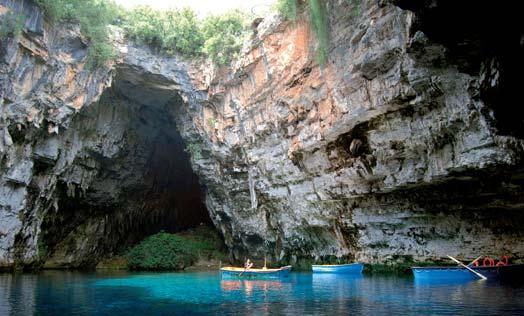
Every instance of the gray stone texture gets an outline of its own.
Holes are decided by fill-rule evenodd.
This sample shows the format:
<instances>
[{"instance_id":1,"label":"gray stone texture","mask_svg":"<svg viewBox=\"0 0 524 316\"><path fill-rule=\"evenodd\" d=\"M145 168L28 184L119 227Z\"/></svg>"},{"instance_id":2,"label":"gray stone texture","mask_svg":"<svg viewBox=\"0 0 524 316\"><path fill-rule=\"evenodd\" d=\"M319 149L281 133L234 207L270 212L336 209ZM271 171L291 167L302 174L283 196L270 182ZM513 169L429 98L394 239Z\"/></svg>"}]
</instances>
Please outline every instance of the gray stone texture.
<instances>
[{"instance_id":1,"label":"gray stone texture","mask_svg":"<svg viewBox=\"0 0 524 316\"><path fill-rule=\"evenodd\" d=\"M0 267L42 264L47 267L70 267L91 266L126 245L146 225L160 221L165 214L147 192L154 185L149 178L152 147L165 137L179 131L191 156L192 166L205 190L205 202L212 220L224 237L232 259L243 260L245 255L292 263L302 260L322 261L334 257L373 263L437 260L448 255L470 258L508 254L516 261L524 259L522 173L523 139L497 133L492 112L479 97L480 87L489 76L484 71L497 72L492 67L477 74L463 73L447 55L446 47L430 40L421 30L413 31L414 13L385 2L363 1L358 15L346 2L330 1L338 9L330 11L331 43L327 65L320 66L314 61L316 40L304 18L292 24L272 15L263 21L235 64L222 70L200 61L190 62L153 53L147 48L127 43L116 30L115 46L120 55L116 62L92 71L85 68L87 46L76 25L68 24L53 26L43 22L42 13L29 1L0 0L0 6L26 14L26 28L18 38L2 40L0 54Z\"/></svg>"}]
</instances>

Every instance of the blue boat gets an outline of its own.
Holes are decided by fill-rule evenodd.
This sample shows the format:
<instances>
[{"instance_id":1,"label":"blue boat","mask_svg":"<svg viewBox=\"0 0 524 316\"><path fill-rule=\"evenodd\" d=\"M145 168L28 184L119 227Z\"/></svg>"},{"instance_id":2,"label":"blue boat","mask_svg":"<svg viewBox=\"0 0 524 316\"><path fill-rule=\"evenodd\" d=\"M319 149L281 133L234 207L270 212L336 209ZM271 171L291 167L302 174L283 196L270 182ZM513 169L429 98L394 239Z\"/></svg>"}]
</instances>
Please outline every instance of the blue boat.
<instances>
[{"instance_id":1,"label":"blue boat","mask_svg":"<svg viewBox=\"0 0 524 316\"><path fill-rule=\"evenodd\" d=\"M243 279L277 279L289 277L292 266L284 266L284 267L273 269L254 269L252 268L247 270L243 268L235 267L224 267L220 269L221 275L222 278L229 279L233 278L234 279L242 278Z\"/></svg>"},{"instance_id":2,"label":"blue boat","mask_svg":"<svg viewBox=\"0 0 524 316\"><path fill-rule=\"evenodd\" d=\"M434 280L439 281L464 281L479 280L480 278L470 271L463 267L457 266L442 267L442 266L430 266L426 267L411 267L415 280L424 281L430 281ZM524 264L510 264L512 265L498 266L489 266L469 267L473 270L485 276L489 280L513 280L522 279L524 274Z\"/></svg>"},{"instance_id":3,"label":"blue boat","mask_svg":"<svg viewBox=\"0 0 524 316\"><path fill-rule=\"evenodd\" d=\"M360 263L352 263L350 264L327 265L312 265L312 272L315 273L334 273L355 274L361 274L363 270L364 265Z\"/></svg>"}]
</instances>

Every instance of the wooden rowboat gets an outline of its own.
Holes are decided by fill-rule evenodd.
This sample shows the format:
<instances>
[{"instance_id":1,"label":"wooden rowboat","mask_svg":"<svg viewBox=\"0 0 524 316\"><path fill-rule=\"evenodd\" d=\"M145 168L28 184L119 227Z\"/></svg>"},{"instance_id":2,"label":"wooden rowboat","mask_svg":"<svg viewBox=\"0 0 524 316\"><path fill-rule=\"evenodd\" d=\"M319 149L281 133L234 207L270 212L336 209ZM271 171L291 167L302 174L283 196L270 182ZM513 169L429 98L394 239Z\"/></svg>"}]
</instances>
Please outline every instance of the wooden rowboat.
<instances>
[{"instance_id":1,"label":"wooden rowboat","mask_svg":"<svg viewBox=\"0 0 524 316\"><path fill-rule=\"evenodd\" d=\"M273 269L256 269L252 268L247 270L243 268L237 267L224 267L220 269L221 274L222 278L235 278L258 279L271 279L288 277L290 273L292 266L284 266L284 267Z\"/></svg>"},{"instance_id":2,"label":"wooden rowboat","mask_svg":"<svg viewBox=\"0 0 524 316\"><path fill-rule=\"evenodd\" d=\"M470 271L463 267L457 266L430 266L426 267L411 267L415 280L428 281L442 281L446 280L455 281L464 281L477 280L480 278ZM524 264L509 264L511 265L499 266L489 266L469 267L473 270L485 276L489 280L520 280L524 279Z\"/></svg>"},{"instance_id":3,"label":"wooden rowboat","mask_svg":"<svg viewBox=\"0 0 524 316\"><path fill-rule=\"evenodd\" d=\"M364 265L360 263L352 263L350 264L328 265L312 265L312 269L313 273L334 273L355 274L361 274L363 270Z\"/></svg>"}]
</instances>

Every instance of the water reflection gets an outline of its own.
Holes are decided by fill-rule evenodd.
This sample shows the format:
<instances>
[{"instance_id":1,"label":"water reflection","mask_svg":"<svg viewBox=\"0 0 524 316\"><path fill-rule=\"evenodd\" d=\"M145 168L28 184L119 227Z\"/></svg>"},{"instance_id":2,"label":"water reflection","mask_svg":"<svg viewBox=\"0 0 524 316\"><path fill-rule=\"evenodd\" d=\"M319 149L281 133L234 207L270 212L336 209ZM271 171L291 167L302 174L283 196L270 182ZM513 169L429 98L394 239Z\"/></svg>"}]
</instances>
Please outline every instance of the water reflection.
<instances>
[{"instance_id":1,"label":"water reflection","mask_svg":"<svg viewBox=\"0 0 524 316\"><path fill-rule=\"evenodd\" d=\"M365 303L365 297L363 296L361 284L364 279L361 274L351 275L353 274L320 273L312 275L312 294L315 299L330 302L330 312L337 314L348 314L356 310L362 310Z\"/></svg>"},{"instance_id":2,"label":"water reflection","mask_svg":"<svg viewBox=\"0 0 524 316\"><path fill-rule=\"evenodd\" d=\"M461 279L414 279L414 283L415 287L421 287L419 288L429 287L440 286L465 285L469 283L472 283L485 282L481 280Z\"/></svg>"},{"instance_id":3,"label":"water reflection","mask_svg":"<svg viewBox=\"0 0 524 316\"><path fill-rule=\"evenodd\" d=\"M349 274L327 273L314 273L310 274L313 282L313 287L318 286L332 285L333 286L346 286L350 284L354 284L362 281L365 277L361 274Z\"/></svg>"},{"instance_id":4,"label":"water reflection","mask_svg":"<svg viewBox=\"0 0 524 316\"><path fill-rule=\"evenodd\" d=\"M8 274L10 275L4 275L4 277L0 278L0 315L32 315L35 311L35 289L37 281L37 276L29 274L27 275L13 274L15 275ZM22 304L19 302L25 302Z\"/></svg>"},{"instance_id":5,"label":"water reflection","mask_svg":"<svg viewBox=\"0 0 524 316\"><path fill-rule=\"evenodd\" d=\"M285 285L281 280L232 280L222 279L220 283L222 292L224 293L223 300L227 302L231 299L235 300L240 300L244 302L242 306L237 307L237 312L243 311L243 313L250 314L255 313L261 315L270 315L275 313L272 307L272 302L274 302L276 297L280 296Z\"/></svg>"},{"instance_id":6,"label":"water reflection","mask_svg":"<svg viewBox=\"0 0 524 316\"><path fill-rule=\"evenodd\" d=\"M242 281L240 280L222 280L221 283L221 289L224 291L237 291L241 289L242 287Z\"/></svg>"},{"instance_id":7,"label":"water reflection","mask_svg":"<svg viewBox=\"0 0 524 316\"><path fill-rule=\"evenodd\" d=\"M242 290L246 296L251 296L253 293L255 291L263 293L269 293L267 292L281 289L282 285L282 281L278 280L227 280L223 279L221 282L221 289L224 291L237 291Z\"/></svg>"},{"instance_id":8,"label":"water reflection","mask_svg":"<svg viewBox=\"0 0 524 316\"><path fill-rule=\"evenodd\" d=\"M411 278L358 276L335 274L306 274L294 273L286 280L221 280L219 273L163 273L87 274L71 272L54 272L35 275L0 275L0 315L106 315L110 316L127 315L205 315L209 314L224 315L312 315L359 314L417 315L428 314L522 314L524 310L524 288L507 286L491 282L474 282L447 284L431 284L416 282Z\"/></svg>"}]
</instances>

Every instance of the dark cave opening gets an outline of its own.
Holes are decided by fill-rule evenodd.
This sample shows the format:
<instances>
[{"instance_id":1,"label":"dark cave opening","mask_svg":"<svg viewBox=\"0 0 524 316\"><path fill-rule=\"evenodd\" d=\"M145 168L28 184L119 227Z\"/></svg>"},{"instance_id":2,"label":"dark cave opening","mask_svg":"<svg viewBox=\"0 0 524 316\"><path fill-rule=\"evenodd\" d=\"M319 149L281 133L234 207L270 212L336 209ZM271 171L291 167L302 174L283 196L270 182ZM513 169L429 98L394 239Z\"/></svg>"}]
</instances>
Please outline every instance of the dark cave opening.
<instances>
[{"instance_id":1,"label":"dark cave opening","mask_svg":"<svg viewBox=\"0 0 524 316\"><path fill-rule=\"evenodd\" d=\"M68 131L72 144L81 139L83 153L77 154L70 169L57 183L55 193L56 206L49 204L43 220L39 243L44 249L47 267L87 267L96 265L100 259L119 253L148 236L162 231L175 233L202 225L213 226L204 201L205 190L192 168L187 146L176 126L176 112L178 107L184 106L179 95L173 90L163 91L133 82L127 77L117 73L114 85L104 91L99 102L84 109L77 115ZM76 258L69 263L67 258Z\"/></svg>"},{"instance_id":2,"label":"dark cave opening","mask_svg":"<svg viewBox=\"0 0 524 316\"><path fill-rule=\"evenodd\" d=\"M394 1L399 7L413 11L416 15L416 21L413 26L414 31L421 30L432 40L445 46L448 50L448 59L462 72L481 77L481 98L493 112L494 120L493 124L501 135L509 135L524 138L524 117L519 105L521 85L520 76L524 69L524 25L521 21L521 12L517 1L506 6L498 6L489 1L405 0Z\"/></svg>"},{"instance_id":3,"label":"dark cave opening","mask_svg":"<svg viewBox=\"0 0 524 316\"><path fill-rule=\"evenodd\" d=\"M150 77L134 73L133 69L121 68L117 73L113 90L114 96L132 108L126 134L140 141L138 147L147 154L145 161L137 170L142 170L142 177L139 185L131 185L126 195L135 197L140 196L144 209L150 210L155 215L150 218L148 225L144 225L144 236L164 231L173 233L203 224L212 225L209 215L204 202L204 194L205 188L200 185L198 177L192 169L186 144L178 130L175 117L179 107L184 107L184 102L178 93L171 88L165 89L162 85L171 83L164 82L165 78Z\"/></svg>"},{"instance_id":4,"label":"dark cave opening","mask_svg":"<svg viewBox=\"0 0 524 316\"><path fill-rule=\"evenodd\" d=\"M162 135L151 146L150 166L144 177L144 182L149 183L148 200L149 206L157 209L172 210L164 212L162 217L153 223L154 227L150 233L154 233L163 230L167 232L175 232L194 227L202 223L211 224L208 212L203 201L203 190L196 175L191 168L189 155L185 150L185 145L179 133L175 131L171 136Z\"/></svg>"}]
</instances>

